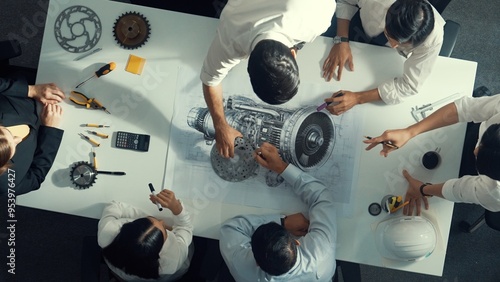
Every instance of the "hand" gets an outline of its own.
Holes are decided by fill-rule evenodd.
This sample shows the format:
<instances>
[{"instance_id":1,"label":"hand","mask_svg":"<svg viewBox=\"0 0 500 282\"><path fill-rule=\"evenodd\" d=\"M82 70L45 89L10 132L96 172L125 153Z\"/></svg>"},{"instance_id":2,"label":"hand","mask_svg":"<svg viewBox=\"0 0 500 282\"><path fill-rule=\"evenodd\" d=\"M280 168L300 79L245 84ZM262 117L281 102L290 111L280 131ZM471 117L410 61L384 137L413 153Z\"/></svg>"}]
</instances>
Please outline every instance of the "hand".
<instances>
[{"instance_id":1,"label":"hand","mask_svg":"<svg viewBox=\"0 0 500 282\"><path fill-rule=\"evenodd\" d=\"M175 194L172 190L164 189L159 193L155 196L156 195L150 195L150 200L153 204L160 203L161 206L170 210L171 210L174 215L177 215L181 213L183 209L181 204L179 200L175 198Z\"/></svg>"},{"instance_id":2,"label":"hand","mask_svg":"<svg viewBox=\"0 0 500 282\"><path fill-rule=\"evenodd\" d=\"M349 43L347 42L337 44L333 45L328 56L325 61L323 65L323 76L327 81L331 80L335 73L335 69L337 69L337 80L340 81L341 79L342 71L347 62L350 70L354 71L353 59Z\"/></svg>"},{"instance_id":3,"label":"hand","mask_svg":"<svg viewBox=\"0 0 500 282\"><path fill-rule=\"evenodd\" d=\"M277 173L280 174L285 170L288 164L283 161L279 155L278 149L269 143L264 142L261 146L254 151L254 158L260 165Z\"/></svg>"},{"instance_id":4,"label":"hand","mask_svg":"<svg viewBox=\"0 0 500 282\"><path fill-rule=\"evenodd\" d=\"M400 129L396 130L386 130L381 136L375 137L371 139L362 141L369 146L364 150L370 150L382 142L389 142L394 145L400 148L406 144L412 137L411 133L406 129ZM388 154L397 149L383 144L383 147L379 154L382 156L387 157Z\"/></svg>"},{"instance_id":5,"label":"hand","mask_svg":"<svg viewBox=\"0 0 500 282\"><path fill-rule=\"evenodd\" d=\"M406 193L405 198L405 202L409 200L409 204L403 207L403 214L408 215L412 215L415 207L416 207L417 216L421 214L421 204L423 201L426 211L429 207L428 198L421 195L419 187L424 183L414 178L405 170L403 170L403 174L409 183L409 187Z\"/></svg>"},{"instance_id":6,"label":"hand","mask_svg":"<svg viewBox=\"0 0 500 282\"><path fill-rule=\"evenodd\" d=\"M63 112L62 107L56 104L45 104L43 107L41 114L41 124L49 127L58 127L62 118L62 114Z\"/></svg>"},{"instance_id":7,"label":"hand","mask_svg":"<svg viewBox=\"0 0 500 282\"><path fill-rule=\"evenodd\" d=\"M296 236L303 236L307 234L309 226L309 220L301 213L295 213L297 214L288 215L284 220L284 228L291 233Z\"/></svg>"},{"instance_id":8,"label":"hand","mask_svg":"<svg viewBox=\"0 0 500 282\"><path fill-rule=\"evenodd\" d=\"M234 149L235 145L234 144L235 138L244 136L240 132L228 125L216 129L216 143L217 149L220 155L226 158L234 158Z\"/></svg>"},{"instance_id":9,"label":"hand","mask_svg":"<svg viewBox=\"0 0 500 282\"><path fill-rule=\"evenodd\" d=\"M325 108L334 115L338 115L342 114L356 105L359 104L358 98L358 94L350 91L345 91L341 90L333 94L331 98L328 98L323 101L332 103Z\"/></svg>"},{"instance_id":10,"label":"hand","mask_svg":"<svg viewBox=\"0 0 500 282\"><path fill-rule=\"evenodd\" d=\"M59 87L53 83L48 83L50 84L45 84L29 85L28 90L28 97L35 99L45 105L48 104L56 104L60 102L65 99L65 95Z\"/></svg>"}]
</instances>

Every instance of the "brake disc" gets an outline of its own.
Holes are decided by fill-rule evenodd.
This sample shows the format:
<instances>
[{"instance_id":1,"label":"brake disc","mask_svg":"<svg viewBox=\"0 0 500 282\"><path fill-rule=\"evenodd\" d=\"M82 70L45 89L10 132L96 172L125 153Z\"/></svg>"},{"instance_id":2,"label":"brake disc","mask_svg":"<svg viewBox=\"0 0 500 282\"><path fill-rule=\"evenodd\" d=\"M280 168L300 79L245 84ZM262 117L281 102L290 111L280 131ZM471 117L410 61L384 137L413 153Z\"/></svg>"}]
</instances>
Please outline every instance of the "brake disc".
<instances>
[{"instance_id":1,"label":"brake disc","mask_svg":"<svg viewBox=\"0 0 500 282\"><path fill-rule=\"evenodd\" d=\"M234 158L225 158L219 154L215 144L213 145L210 156L213 169L218 176L227 181L238 182L252 177L256 175L256 172L259 166L253 157L253 153L256 148L250 140L242 138L235 138Z\"/></svg>"}]
</instances>

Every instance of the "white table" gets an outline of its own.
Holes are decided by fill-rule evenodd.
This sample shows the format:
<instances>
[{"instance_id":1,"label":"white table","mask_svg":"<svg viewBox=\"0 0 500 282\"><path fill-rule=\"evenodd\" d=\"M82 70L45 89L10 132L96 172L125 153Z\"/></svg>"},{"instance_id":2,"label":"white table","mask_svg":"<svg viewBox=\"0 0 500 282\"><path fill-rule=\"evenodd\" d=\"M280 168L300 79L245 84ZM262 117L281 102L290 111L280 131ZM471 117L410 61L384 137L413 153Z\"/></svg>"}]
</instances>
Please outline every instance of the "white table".
<instances>
[{"instance_id":1,"label":"white table","mask_svg":"<svg viewBox=\"0 0 500 282\"><path fill-rule=\"evenodd\" d=\"M63 102L64 116L63 126L65 133L57 158L41 189L19 197L18 204L26 206L99 219L105 204L112 200L124 201L139 207L154 216L160 216L156 206L149 204L147 183L153 183L158 189L163 183L170 129L173 112L178 69L187 68L198 71L215 33L218 21L214 19L108 1L72 1L52 0L49 7L37 77L37 83L55 82L68 94L80 82L91 75L100 66L111 61L116 62L117 68L109 74L86 84L80 91L101 101L112 114L107 114L103 111L81 109L68 101ZM361 154L358 187L353 217L339 218L337 258L341 260L441 276L443 268L453 208L453 203L436 198L430 199L431 209L428 216L434 217L440 232L440 247L427 259L414 263L398 263L381 259L374 245L372 225L383 219L383 214L373 218L366 209L371 202L379 202L384 194L404 195L407 185L400 172L402 168L409 169L413 176L429 182L441 182L458 175L465 125L456 125L435 132L423 134L385 159L378 155L378 148ZM411 107L431 103L457 92L468 95L472 92L477 63L439 57L434 70L419 95L407 99L403 104L388 106L378 103L361 105L365 115L363 126L365 134L375 136L387 129L404 127L414 122L410 114ZM356 72L344 71L342 81L325 82L320 76L322 62L331 47L331 38L318 38L314 43L308 44L299 52L298 59L302 83L331 83L332 90L345 89L356 91L373 88L383 80L401 74L403 60L393 49L351 43L356 66ZM101 146L96 150L100 170L126 171L126 176L98 175L98 180L90 189L82 190L71 188L69 177L70 166L76 161L91 161L89 144L76 134L88 129L79 126L85 123L110 124L111 128L97 130L109 133L121 130L151 135L151 145L147 153L111 148L111 139L101 140ZM73 5L84 5L94 10L101 19L103 33L97 47L103 47L102 51L79 61L72 60L79 55L64 51L55 41L53 28L56 17L62 10ZM194 217L195 235L217 239L221 222L237 214L252 213L277 213L281 211L213 202L208 192L195 199L184 199L185 204L192 210ZM146 16L152 27L151 37L144 47L134 50L121 49L114 41L111 28L119 15L131 11L140 12ZM429 172L419 166L417 160L425 151L441 146L442 164L439 169ZM129 54L133 54L147 59L143 74L139 76L124 71ZM246 76L246 63L242 63L231 72ZM202 84L196 77L191 83Z\"/></svg>"}]
</instances>

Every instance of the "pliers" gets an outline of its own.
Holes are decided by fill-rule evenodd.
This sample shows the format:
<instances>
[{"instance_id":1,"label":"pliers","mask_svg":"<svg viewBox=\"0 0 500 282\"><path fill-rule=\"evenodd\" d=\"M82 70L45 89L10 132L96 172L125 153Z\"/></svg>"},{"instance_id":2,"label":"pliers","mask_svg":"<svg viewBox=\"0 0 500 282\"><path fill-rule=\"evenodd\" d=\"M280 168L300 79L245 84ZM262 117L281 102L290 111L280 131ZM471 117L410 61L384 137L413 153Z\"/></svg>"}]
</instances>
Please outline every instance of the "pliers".
<instances>
[{"instance_id":1,"label":"pliers","mask_svg":"<svg viewBox=\"0 0 500 282\"><path fill-rule=\"evenodd\" d=\"M97 99L93 98L89 98L85 95L82 93L75 91L71 91L71 95L70 100L74 103L81 106L85 106L86 108L101 109L105 111L106 113L110 114L110 113Z\"/></svg>"}]
</instances>

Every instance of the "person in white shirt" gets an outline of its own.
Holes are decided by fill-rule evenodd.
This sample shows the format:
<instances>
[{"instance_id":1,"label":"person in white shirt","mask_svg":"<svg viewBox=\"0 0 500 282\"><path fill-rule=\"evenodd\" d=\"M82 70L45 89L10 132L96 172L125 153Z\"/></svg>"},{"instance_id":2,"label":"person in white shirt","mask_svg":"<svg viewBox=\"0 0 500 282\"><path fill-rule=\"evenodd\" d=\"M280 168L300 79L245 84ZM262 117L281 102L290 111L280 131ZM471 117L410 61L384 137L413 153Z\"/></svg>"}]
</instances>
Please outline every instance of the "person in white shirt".
<instances>
[{"instance_id":1,"label":"person in white shirt","mask_svg":"<svg viewBox=\"0 0 500 282\"><path fill-rule=\"evenodd\" d=\"M336 2L332 0L314 0L310 1L296 0L256 0L252 1L238 0L228 0L221 14L217 33L209 49L202 68L200 77L203 84L204 97L213 120L216 136L216 145L220 154L225 157L234 157L234 138L242 136L240 132L231 127L225 119L223 99L222 82L230 70L244 59L248 58L248 71L253 89L257 96L265 102L271 104L281 104L290 100L298 91L299 80L298 66L295 59L297 52L305 42L311 42L329 28L336 6Z\"/></svg>"},{"instance_id":2,"label":"person in white shirt","mask_svg":"<svg viewBox=\"0 0 500 282\"><path fill-rule=\"evenodd\" d=\"M420 215L422 201L428 209L427 196L437 196L455 202L461 202L478 204L491 211L495 212L500 211L500 94L495 96L478 98L464 97L439 109L428 117L417 123L404 129L392 130L387 130L380 136L363 142L370 145L365 149L370 150L381 142L389 141L401 148L412 138L421 133L460 122L482 122L479 128L479 136L477 145L475 149L477 176L467 175L457 179L451 179L441 184L431 184L420 181L411 177L407 171L402 172L410 184L406 194L406 199L411 203L405 207L403 213L411 215L416 206L417 215ZM380 155L387 156L394 148L384 145Z\"/></svg>"},{"instance_id":3,"label":"person in white shirt","mask_svg":"<svg viewBox=\"0 0 500 282\"><path fill-rule=\"evenodd\" d=\"M330 98L325 99L325 102L333 102L327 108L332 114L340 115L358 104L381 100L387 104L396 104L402 102L405 96L416 95L431 72L442 46L443 41L445 21L427 0L337 0L337 35L334 39L334 44L323 65L323 76L328 80L335 76L340 80L344 66L348 66L350 70L354 71L354 59L350 49L349 40L358 36L355 31L350 31L350 21L358 11L364 33L371 39L386 40L384 44L395 49L405 58L402 77L390 77L376 88L358 92L354 92L347 90L342 90L333 94Z\"/></svg>"},{"instance_id":4,"label":"person in white shirt","mask_svg":"<svg viewBox=\"0 0 500 282\"><path fill-rule=\"evenodd\" d=\"M171 228L162 220L149 216L140 210L125 203L113 201L105 207L102 217L98 225L98 244L103 250L103 255L108 266L117 276L126 281L166 281L174 281L187 272L194 249L190 247L192 240L192 232L193 228L189 214L183 207L182 203L177 199L172 191L164 189L157 195L150 195L150 200L154 203L158 202L164 207L170 210L174 216L174 224Z\"/></svg>"},{"instance_id":5,"label":"person in white shirt","mask_svg":"<svg viewBox=\"0 0 500 282\"><path fill-rule=\"evenodd\" d=\"M335 255L336 241L336 209L332 190L328 188L318 180L290 164L283 162L274 146L268 143L264 143L256 151L255 158L262 166L279 174L292 186L292 190L301 198L308 207L308 219L301 213L296 213L280 219L280 214L262 215L240 215L226 221L222 226L220 232L220 250L230 272L236 281L284 281L288 282L307 281L331 281L336 269Z\"/></svg>"}]
</instances>

